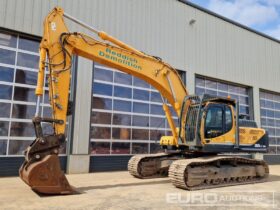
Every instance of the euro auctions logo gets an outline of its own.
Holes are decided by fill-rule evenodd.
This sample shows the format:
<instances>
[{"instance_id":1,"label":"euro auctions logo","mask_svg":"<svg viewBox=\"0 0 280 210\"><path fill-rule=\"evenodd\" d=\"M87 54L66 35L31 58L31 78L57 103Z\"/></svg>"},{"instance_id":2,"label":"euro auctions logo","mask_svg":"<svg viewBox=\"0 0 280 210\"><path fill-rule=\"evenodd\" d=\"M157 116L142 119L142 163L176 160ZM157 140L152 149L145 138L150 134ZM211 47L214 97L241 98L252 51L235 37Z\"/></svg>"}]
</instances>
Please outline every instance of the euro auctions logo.
<instances>
[{"instance_id":1,"label":"euro auctions logo","mask_svg":"<svg viewBox=\"0 0 280 210\"><path fill-rule=\"evenodd\" d=\"M224 207L253 207L276 208L274 197L274 192L268 192L252 191L246 192L242 191L226 191L220 192L213 191L209 192L194 192L172 193L166 193L166 203L175 205L176 206L203 206L208 207L212 206L219 207L217 206Z\"/></svg>"}]
</instances>

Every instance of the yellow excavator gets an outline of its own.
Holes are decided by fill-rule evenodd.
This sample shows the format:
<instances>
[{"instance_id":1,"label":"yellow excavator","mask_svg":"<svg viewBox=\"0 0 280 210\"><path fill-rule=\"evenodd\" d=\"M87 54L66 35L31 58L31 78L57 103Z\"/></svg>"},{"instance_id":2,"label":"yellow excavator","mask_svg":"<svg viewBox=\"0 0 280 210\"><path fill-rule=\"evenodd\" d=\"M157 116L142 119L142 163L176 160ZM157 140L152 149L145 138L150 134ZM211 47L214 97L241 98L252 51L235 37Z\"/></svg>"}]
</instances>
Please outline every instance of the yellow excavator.
<instances>
[{"instance_id":1,"label":"yellow excavator","mask_svg":"<svg viewBox=\"0 0 280 210\"><path fill-rule=\"evenodd\" d=\"M269 168L265 161L241 157L233 153L252 152L268 152L268 135L265 130L257 127L255 122L239 118L239 106L238 101L232 99L206 95L201 96L189 95L178 73L174 68L157 57L148 55L132 47L101 31L95 29L67 14L61 8L56 7L49 13L44 22L44 32L40 47L40 59L36 95L38 96L35 116L32 120L34 125L36 138L25 152L25 160L19 171L21 179L36 192L47 194L73 194L73 189L69 184L60 166L58 155L60 146L65 142L66 117L69 110L69 89L70 73L73 55L78 55L129 74L141 79L155 87L161 95L165 114L172 132L172 136L161 136L160 143L165 152L154 154L136 155L131 158L128 164L129 174L139 178L155 178L169 175L171 181L176 187L191 190L260 182L265 181L269 175ZM45 67L49 70L48 82L49 86L49 97L53 113L51 118L39 117L39 110L40 98L43 93ZM65 23L64 18L71 20L97 34L102 42L80 32L69 32ZM45 135L41 123L51 123L55 132L51 135ZM173 107L179 119L177 129L171 114L168 103Z\"/></svg>"}]
</instances>

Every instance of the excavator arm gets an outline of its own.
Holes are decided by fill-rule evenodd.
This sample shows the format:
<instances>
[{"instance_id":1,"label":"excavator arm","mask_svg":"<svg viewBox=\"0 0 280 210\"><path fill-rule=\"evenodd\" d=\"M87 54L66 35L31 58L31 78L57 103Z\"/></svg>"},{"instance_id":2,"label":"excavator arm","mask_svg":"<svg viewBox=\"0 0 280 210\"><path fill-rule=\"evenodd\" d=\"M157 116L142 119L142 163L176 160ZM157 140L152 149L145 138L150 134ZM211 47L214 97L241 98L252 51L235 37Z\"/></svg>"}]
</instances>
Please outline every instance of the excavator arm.
<instances>
[{"instance_id":1,"label":"excavator arm","mask_svg":"<svg viewBox=\"0 0 280 210\"><path fill-rule=\"evenodd\" d=\"M185 97L188 93L177 71L172 67L160 59L141 52L103 32L92 28L68 15L60 8L56 7L49 14L46 18L44 24L44 32L40 47L40 59L36 95L38 96L36 113L33 119L33 123L35 127L36 138L32 144L28 147L25 153L25 161L20 170L20 177L37 192L52 194L57 193L71 193L72 189L60 168L58 156L59 147L65 140L64 132L65 132L69 93L70 73L73 55L78 55L137 77L152 85L159 91L162 97L163 107L172 132L173 137L163 137L162 142L167 145L178 146L178 133L176 129L174 121L166 101L173 107L178 117L181 115L181 108ZM49 84L49 97L53 113L52 118L44 118L39 116L39 110L40 98L43 94L44 78L46 66L48 68L49 74L48 82ZM98 35L103 41L99 41L87 35L75 32L70 34L64 20L65 17L87 28ZM45 136L41 126L41 122L52 123L54 130L54 134Z\"/></svg>"}]
</instances>

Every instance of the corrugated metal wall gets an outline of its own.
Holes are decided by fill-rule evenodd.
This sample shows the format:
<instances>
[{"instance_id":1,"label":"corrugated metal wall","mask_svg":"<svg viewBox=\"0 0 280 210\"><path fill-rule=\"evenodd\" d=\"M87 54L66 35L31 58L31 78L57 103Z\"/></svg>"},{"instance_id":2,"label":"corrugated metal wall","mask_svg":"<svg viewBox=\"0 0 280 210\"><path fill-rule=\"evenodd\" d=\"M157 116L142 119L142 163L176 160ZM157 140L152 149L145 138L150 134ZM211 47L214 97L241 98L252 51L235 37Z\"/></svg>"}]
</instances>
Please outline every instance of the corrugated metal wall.
<instances>
[{"instance_id":1,"label":"corrugated metal wall","mask_svg":"<svg viewBox=\"0 0 280 210\"><path fill-rule=\"evenodd\" d=\"M6 28L33 35L41 36L43 19L54 6L61 6L68 14L112 35L146 53L158 56L178 69L187 71L187 84L192 94L194 90L195 74L198 74L245 85L253 87L255 121L260 122L259 88L277 92L280 92L280 46L278 42L271 40L202 11L194 7L182 3L176 0L60 0L0 0L0 27ZM89 132L84 125L84 130L76 133L73 144L77 151L87 151L87 145L88 139L78 134ZM111 162L109 158L96 157L89 162L91 170L106 170L102 167L94 168L94 166L105 160ZM67 23L71 31L85 32L85 30L72 23ZM76 99L82 101L92 96L79 94ZM116 161L111 163L111 168L118 167ZM192 19L196 20L193 25L188 24ZM126 168L126 158L121 161ZM88 71L80 71L79 74L86 74ZM86 87L81 83L84 88L88 88L87 93L92 87ZM79 125L77 118L73 124ZM87 108L84 112L88 113Z\"/></svg>"},{"instance_id":2,"label":"corrugated metal wall","mask_svg":"<svg viewBox=\"0 0 280 210\"><path fill-rule=\"evenodd\" d=\"M109 33L145 52L159 56L179 69L186 70L204 75L218 78L274 91L280 92L280 87L279 83L280 75L280 60L278 59L280 54L280 44L246 30L187 5L174 0L120 0L116 1L110 0L82 0L78 1L72 0L27 0L23 1L19 0L0 0L0 26L6 28L22 31L31 34L41 35L43 18L53 7L57 5L62 6L67 13ZM80 30L74 24L70 24L70 29L75 30ZM189 25L191 19L197 20L193 26Z\"/></svg>"}]
</instances>

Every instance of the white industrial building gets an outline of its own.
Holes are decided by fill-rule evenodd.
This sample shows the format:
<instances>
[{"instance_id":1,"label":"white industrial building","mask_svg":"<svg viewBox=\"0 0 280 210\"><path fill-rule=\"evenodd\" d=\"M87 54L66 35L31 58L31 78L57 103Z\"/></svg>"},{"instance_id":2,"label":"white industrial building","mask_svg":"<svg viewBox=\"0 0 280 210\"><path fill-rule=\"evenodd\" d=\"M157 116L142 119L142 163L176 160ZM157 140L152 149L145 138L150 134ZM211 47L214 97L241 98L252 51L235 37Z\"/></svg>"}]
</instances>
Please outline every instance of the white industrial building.
<instances>
[{"instance_id":1,"label":"white industrial building","mask_svg":"<svg viewBox=\"0 0 280 210\"><path fill-rule=\"evenodd\" d=\"M146 53L160 57L179 71L190 93L207 93L223 96L230 96L239 100L241 113L256 121L258 125L268 130L270 137L270 153L265 155L264 159L271 163L280 163L280 41L251 29L183 0L80 0L0 0L0 172L1 176L15 175L23 159L22 152L34 138L34 133L31 119L35 111L35 98L34 94L39 56L38 49L43 30L43 18L56 6L60 6L70 15L111 35ZM161 100L157 91L148 84L131 76L79 57L73 70L73 75L71 92L75 102L75 112L68 122L68 142L62 150L61 161L63 169L72 173L126 169L127 160L134 154L152 153L158 150L159 137L170 132L161 107ZM41 112L49 117L51 112L48 102L48 88L46 84ZM74 23L67 22L70 30L92 34Z\"/></svg>"}]
</instances>

